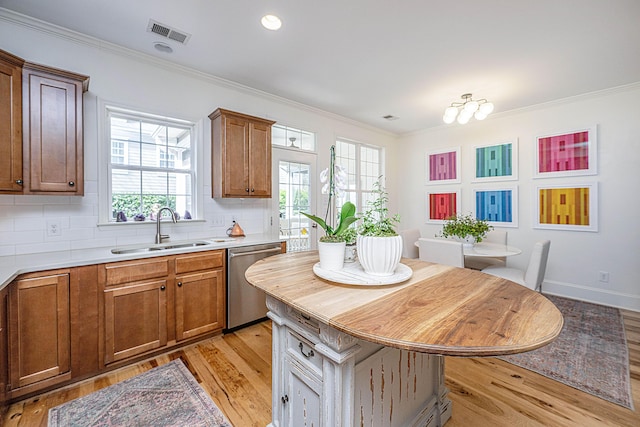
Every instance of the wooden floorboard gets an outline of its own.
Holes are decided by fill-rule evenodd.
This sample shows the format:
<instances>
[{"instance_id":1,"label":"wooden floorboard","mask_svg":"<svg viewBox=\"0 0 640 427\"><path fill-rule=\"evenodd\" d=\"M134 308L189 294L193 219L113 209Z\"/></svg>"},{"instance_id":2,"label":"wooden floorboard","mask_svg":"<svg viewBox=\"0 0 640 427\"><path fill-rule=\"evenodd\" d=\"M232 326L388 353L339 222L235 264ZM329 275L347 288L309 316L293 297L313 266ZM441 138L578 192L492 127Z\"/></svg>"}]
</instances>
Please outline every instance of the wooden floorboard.
<instances>
[{"instance_id":1,"label":"wooden floorboard","mask_svg":"<svg viewBox=\"0 0 640 427\"><path fill-rule=\"evenodd\" d=\"M48 409L55 406L134 376L179 357L235 427L267 426L271 418L271 324L266 321L223 336L219 336L106 374L62 389L14 403L2 421L2 426L46 426ZM580 426L640 426L640 414L495 358L458 358L446 357L446 382L451 391L449 396L453 402L453 415L446 427ZM640 408L640 313L623 311L628 344L633 397L635 408Z\"/></svg>"}]
</instances>

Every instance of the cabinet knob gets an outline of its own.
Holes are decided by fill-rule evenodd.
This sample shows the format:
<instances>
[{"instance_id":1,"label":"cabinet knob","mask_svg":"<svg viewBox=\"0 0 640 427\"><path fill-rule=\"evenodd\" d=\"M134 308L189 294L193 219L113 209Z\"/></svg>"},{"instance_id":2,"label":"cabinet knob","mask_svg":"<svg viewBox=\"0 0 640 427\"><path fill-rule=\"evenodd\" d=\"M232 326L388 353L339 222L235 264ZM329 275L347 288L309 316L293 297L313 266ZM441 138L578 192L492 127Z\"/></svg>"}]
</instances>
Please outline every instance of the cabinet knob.
<instances>
[{"instance_id":1,"label":"cabinet knob","mask_svg":"<svg viewBox=\"0 0 640 427\"><path fill-rule=\"evenodd\" d=\"M21 179L19 179L15 181L17 183L15 184L22 185L23 185L23 180Z\"/></svg>"},{"instance_id":2,"label":"cabinet knob","mask_svg":"<svg viewBox=\"0 0 640 427\"><path fill-rule=\"evenodd\" d=\"M249 188L245 188L245 191L248 192L249 192Z\"/></svg>"},{"instance_id":3,"label":"cabinet knob","mask_svg":"<svg viewBox=\"0 0 640 427\"><path fill-rule=\"evenodd\" d=\"M252 187L251 192L255 192L255 189L253 188Z\"/></svg>"},{"instance_id":4,"label":"cabinet knob","mask_svg":"<svg viewBox=\"0 0 640 427\"><path fill-rule=\"evenodd\" d=\"M164 291L166 288L165 284L164 286L163 284L160 288L161 291Z\"/></svg>"},{"instance_id":5,"label":"cabinet knob","mask_svg":"<svg viewBox=\"0 0 640 427\"><path fill-rule=\"evenodd\" d=\"M182 282L178 282L177 285L178 287L182 287L183 283L182 285Z\"/></svg>"},{"instance_id":6,"label":"cabinet knob","mask_svg":"<svg viewBox=\"0 0 640 427\"><path fill-rule=\"evenodd\" d=\"M75 187L75 182L73 181L69 181L68 185L73 187L74 185Z\"/></svg>"},{"instance_id":7,"label":"cabinet knob","mask_svg":"<svg viewBox=\"0 0 640 427\"><path fill-rule=\"evenodd\" d=\"M285 395L281 397L282 403L285 404L289 401L288 395Z\"/></svg>"}]
</instances>

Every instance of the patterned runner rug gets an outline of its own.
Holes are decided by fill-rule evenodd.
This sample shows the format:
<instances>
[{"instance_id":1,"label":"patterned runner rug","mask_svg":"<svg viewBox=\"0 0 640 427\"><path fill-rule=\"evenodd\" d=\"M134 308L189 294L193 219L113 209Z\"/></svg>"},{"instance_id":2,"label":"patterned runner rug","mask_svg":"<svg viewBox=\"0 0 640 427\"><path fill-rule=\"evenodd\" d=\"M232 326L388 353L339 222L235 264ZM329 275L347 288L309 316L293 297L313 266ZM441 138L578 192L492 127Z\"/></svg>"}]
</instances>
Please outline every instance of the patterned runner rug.
<instances>
[{"instance_id":1,"label":"patterned runner rug","mask_svg":"<svg viewBox=\"0 0 640 427\"><path fill-rule=\"evenodd\" d=\"M50 409L48 421L50 427L91 426L175 426L231 427L230 423L194 378L181 361L178 359L116 384Z\"/></svg>"},{"instance_id":2,"label":"patterned runner rug","mask_svg":"<svg viewBox=\"0 0 640 427\"><path fill-rule=\"evenodd\" d=\"M558 338L549 345L530 352L500 357L503 360L538 373L626 408L633 409L633 403L630 385L628 349L622 316L619 310L615 308L550 295L546 296L557 306L564 316L564 326Z\"/></svg>"}]
</instances>

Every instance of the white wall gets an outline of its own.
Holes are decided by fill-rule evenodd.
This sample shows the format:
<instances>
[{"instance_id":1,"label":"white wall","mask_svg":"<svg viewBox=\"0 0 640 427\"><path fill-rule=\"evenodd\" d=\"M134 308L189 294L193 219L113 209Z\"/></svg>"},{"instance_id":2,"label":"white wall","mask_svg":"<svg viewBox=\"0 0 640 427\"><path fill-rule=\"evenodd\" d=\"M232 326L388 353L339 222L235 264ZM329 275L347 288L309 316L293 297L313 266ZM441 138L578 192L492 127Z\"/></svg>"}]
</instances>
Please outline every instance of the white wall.
<instances>
[{"instance_id":1,"label":"white wall","mask_svg":"<svg viewBox=\"0 0 640 427\"><path fill-rule=\"evenodd\" d=\"M343 118L177 66L29 19L0 8L0 48L30 61L90 76L89 91L85 96L85 197L0 195L0 256L81 249L91 247L154 242L155 224L124 224L98 226L98 189L105 184L98 179L98 146L107 142L98 133L102 102L113 102L136 110L190 120L201 123L204 149L200 159L204 166L202 175L197 178L201 184L200 194L204 203L204 221L185 224L163 224L163 228L173 239L221 236L231 224L232 217L236 217L247 234L270 233L269 224L271 200L212 199L210 184L210 121L207 116L219 107L275 120L281 124L316 132L319 144L318 171L328 165L329 147L338 136L386 147L388 171L392 170L394 162L393 135ZM46 227L49 221L58 221L62 227L61 236L47 236ZM212 220L224 218L224 226L212 227ZM389 188L394 189L390 179Z\"/></svg>"},{"instance_id":2,"label":"white wall","mask_svg":"<svg viewBox=\"0 0 640 427\"><path fill-rule=\"evenodd\" d=\"M425 193L429 187L425 185L424 155L426 151L441 148L461 146L462 156L462 211L469 212L473 211L473 188L489 186L471 182L475 172L473 146L505 142L517 137L519 144L519 228L507 228L509 243L523 249L523 255L509 258L508 263L514 267L525 268L533 245L537 240L550 239L552 243L544 288L547 292L640 311L640 220L640 198L637 193L640 182L640 84L637 84L529 108L516 112L491 116L483 122L472 121L464 126L453 124L403 136L399 144L403 149L399 152L397 181L403 183L400 193L401 214L406 225L419 226L424 237L431 237L440 230L440 226L426 223ZM598 211L599 217L598 232L586 232L534 229L535 185L542 183L592 182L597 181L599 196ZM535 136L587 127L595 124L598 126L598 175L571 178L533 179L535 163ZM609 272L609 283L599 282L599 271Z\"/></svg>"}]
</instances>

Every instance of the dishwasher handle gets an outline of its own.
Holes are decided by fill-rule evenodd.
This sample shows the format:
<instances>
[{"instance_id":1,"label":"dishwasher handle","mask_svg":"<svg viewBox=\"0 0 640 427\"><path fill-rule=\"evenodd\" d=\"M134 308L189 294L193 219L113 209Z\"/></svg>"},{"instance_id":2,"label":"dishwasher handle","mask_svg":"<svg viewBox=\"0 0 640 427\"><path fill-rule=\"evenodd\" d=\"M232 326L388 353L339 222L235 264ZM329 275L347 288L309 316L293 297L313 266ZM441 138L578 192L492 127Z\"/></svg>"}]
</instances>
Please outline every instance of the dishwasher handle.
<instances>
[{"instance_id":1,"label":"dishwasher handle","mask_svg":"<svg viewBox=\"0 0 640 427\"><path fill-rule=\"evenodd\" d=\"M231 258L241 256L245 256L258 254L276 252L281 252L281 247L276 247L278 248L273 248L254 251L244 252L237 252L239 253L233 252L229 253L229 257Z\"/></svg>"}]
</instances>

